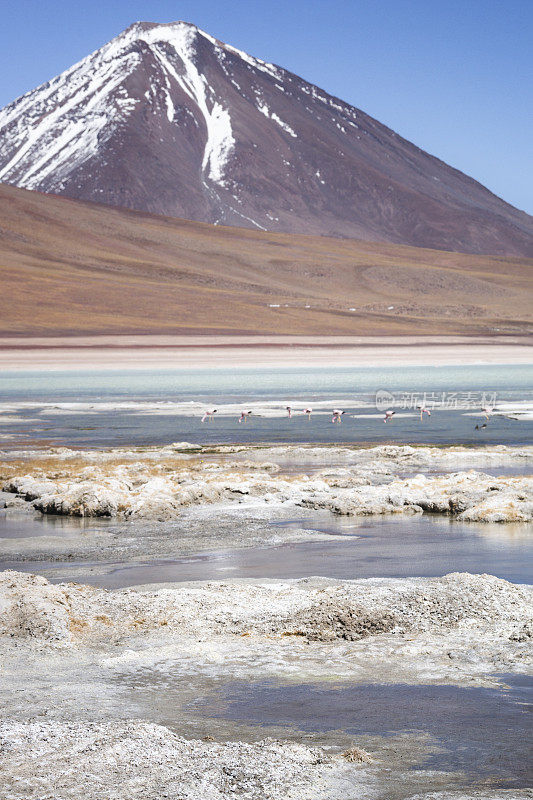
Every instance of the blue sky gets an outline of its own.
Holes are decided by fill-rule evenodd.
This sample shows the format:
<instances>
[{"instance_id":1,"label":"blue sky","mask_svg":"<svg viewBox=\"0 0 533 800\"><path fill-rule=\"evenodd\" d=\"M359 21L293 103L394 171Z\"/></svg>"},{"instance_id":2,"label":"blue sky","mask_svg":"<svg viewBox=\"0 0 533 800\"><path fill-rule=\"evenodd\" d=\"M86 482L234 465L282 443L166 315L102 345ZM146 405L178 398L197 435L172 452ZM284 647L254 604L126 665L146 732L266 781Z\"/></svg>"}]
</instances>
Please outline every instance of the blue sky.
<instances>
[{"instance_id":1,"label":"blue sky","mask_svg":"<svg viewBox=\"0 0 533 800\"><path fill-rule=\"evenodd\" d=\"M533 2L527 0L261 0L93 0L0 0L0 106L51 78L105 43L135 20L166 22L181 19L194 23L215 36L254 55L283 66L370 114L419 146L470 175L512 204L533 214L532 102L533 64L531 43L533 36Z\"/></svg>"}]
</instances>

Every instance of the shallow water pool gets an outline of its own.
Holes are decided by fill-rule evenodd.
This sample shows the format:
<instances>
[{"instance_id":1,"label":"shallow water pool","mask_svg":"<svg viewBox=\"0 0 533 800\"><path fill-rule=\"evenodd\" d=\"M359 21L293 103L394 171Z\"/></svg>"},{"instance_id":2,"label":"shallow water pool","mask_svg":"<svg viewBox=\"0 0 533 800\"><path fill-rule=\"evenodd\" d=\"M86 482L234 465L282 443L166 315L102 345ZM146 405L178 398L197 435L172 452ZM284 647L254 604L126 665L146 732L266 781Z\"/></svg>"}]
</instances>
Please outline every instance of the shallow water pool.
<instances>
[{"instance_id":1,"label":"shallow water pool","mask_svg":"<svg viewBox=\"0 0 533 800\"><path fill-rule=\"evenodd\" d=\"M205 714L259 726L273 726L287 728L295 732L324 734L326 741L340 732L351 734L360 741L367 736L393 736L407 731L429 734L432 738L435 751L414 767L425 770L463 771L473 779L490 776L502 788L528 787L533 779L530 749L532 722L533 679L525 676L501 675L504 686L498 689L471 688L443 685L365 684L334 687L328 684L279 685L271 683L230 684L211 697L193 704L196 710L200 707Z\"/></svg>"},{"instance_id":2,"label":"shallow water pool","mask_svg":"<svg viewBox=\"0 0 533 800\"><path fill-rule=\"evenodd\" d=\"M166 523L157 523L160 533L166 535L175 551L174 557L136 559L129 561L104 561L76 556L76 538L82 537L84 545L100 531L113 530L119 546L122 539L142 537L146 526L144 522L115 524L105 520L74 520L66 518L33 518L11 519L0 516L0 538L29 538L33 529L36 538L35 553L40 552L43 536L53 534L69 539L53 559L42 556L15 561L7 555L0 567L36 572L55 581L72 579L111 589L151 583L248 578L297 578L317 575L341 579L354 579L372 577L431 577L453 572L489 573L516 583L533 583L533 534L529 525L463 523L438 516L426 515L402 517L346 518L319 511L307 513L299 518L256 521L261 527L255 535L283 540L285 530L306 531L304 540L270 545L220 548L180 554L180 539L191 531L188 516ZM212 517L204 516L196 525L212 526L215 533L223 530L218 512ZM233 513L229 518L230 529L238 524Z\"/></svg>"}]
</instances>

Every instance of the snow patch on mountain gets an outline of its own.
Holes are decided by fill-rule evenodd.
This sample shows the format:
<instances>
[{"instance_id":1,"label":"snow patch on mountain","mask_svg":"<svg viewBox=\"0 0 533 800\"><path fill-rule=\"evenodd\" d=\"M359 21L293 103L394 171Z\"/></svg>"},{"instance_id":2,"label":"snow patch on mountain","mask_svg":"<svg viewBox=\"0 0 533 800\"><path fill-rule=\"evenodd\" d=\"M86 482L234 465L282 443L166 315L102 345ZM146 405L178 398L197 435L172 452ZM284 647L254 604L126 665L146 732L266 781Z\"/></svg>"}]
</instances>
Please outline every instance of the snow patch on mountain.
<instances>
[{"instance_id":1,"label":"snow patch on mountain","mask_svg":"<svg viewBox=\"0 0 533 800\"><path fill-rule=\"evenodd\" d=\"M277 123L282 129L294 138L298 138L296 132L274 112L270 110L268 106L262 101L258 101L257 104L258 109L263 115Z\"/></svg>"},{"instance_id":2,"label":"snow patch on mountain","mask_svg":"<svg viewBox=\"0 0 533 800\"><path fill-rule=\"evenodd\" d=\"M182 25L168 28L156 28L146 32L142 37L151 47L164 70L173 78L198 107L204 119L207 135L202 164L202 173L214 183L223 184L225 166L235 145L229 111L210 97L211 92L204 75L201 75L194 61L196 55L194 45L196 29ZM171 57L164 47L165 43L170 45L179 56L183 69L183 74L178 71L179 67L171 62Z\"/></svg>"},{"instance_id":3,"label":"snow patch on mountain","mask_svg":"<svg viewBox=\"0 0 533 800\"><path fill-rule=\"evenodd\" d=\"M140 21L62 74L0 110L0 181L31 189L120 206L204 221L280 230L382 240L472 252L530 254L531 219L503 203L467 177L446 166L348 104L287 71L245 53L184 22L161 24ZM276 209L276 226L269 225L268 209Z\"/></svg>"},{"instance_id":4,"label":"snow patch on mountain","mask_svg":"<svg viewBox=\"0 0 533 800\"><path fill-rule=\"evenodd\" d=\"M279 80L283 77L283 72L272 64L251 56L245 52L228 44L224 45L226 50L238 56L249 65L258 69Z\"/></svg>"},{"instance_id":5,"label":"snow patch on mountain","mask_svg":"<svg viewBox=\"0 0 533 800\"><path fill-rule=\"evenodd\" d=\"M37 188L44 177L53 175L53 186L59 185L67 173L97 152L100 133L104 127L114 125L113 107L108 98L117 89L139 60L138 53L123 54L119 60L107 61L102 51L103 64L90 75L86 69L79 70L79 74L69 74L69 80L56 80L43 89L42 97L38 97L39 89L26 95L0 112L0 134L5 134L11 125L17 124L17 145L14 155L0 171L0 180L9 181L16 168L18 176L17 185L30 189ZM123 115L127 115L133 106L130 102L119 107Z\"/></svg>"}]
</instances>

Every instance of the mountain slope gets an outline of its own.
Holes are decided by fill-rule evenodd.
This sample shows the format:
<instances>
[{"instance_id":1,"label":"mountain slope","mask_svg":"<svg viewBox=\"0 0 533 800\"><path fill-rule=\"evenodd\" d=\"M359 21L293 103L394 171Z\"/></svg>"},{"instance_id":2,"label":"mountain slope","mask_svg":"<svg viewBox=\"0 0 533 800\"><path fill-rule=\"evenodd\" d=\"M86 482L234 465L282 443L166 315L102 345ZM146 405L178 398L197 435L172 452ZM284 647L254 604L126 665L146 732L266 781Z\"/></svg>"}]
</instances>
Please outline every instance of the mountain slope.
<instances>
[{"instance_id":1,"label":"mountain slope","mask_svg":"<svg viewBox=\"0 0 533 800\"><path fill-rule=\"evenodd\" d=\"M0 185L0 273L3 281L0 296L0 334L164 333L319 334L395 335L460 334L524 334L532 331L533 262L529 260L441 252L392 244L374 244L342 239L245 230L126 211Z\"/></svg>"},{"instance_id":2,"label":"mountain slope","mask_svg":"<svg viewBox=\"0 0 533 800\"><path fill-rule=\"evenodd\" d=\"M533 256L533 218L507 204L473 180L417 148L369 116L282 69L258 60L217 40L193 26L182 22L165 25L137 22L112 41L58 77L13 102L0 112L0 180L22 187L129 208L226 225L377 240L471 252Z\"/></svg>"}]
</instances>

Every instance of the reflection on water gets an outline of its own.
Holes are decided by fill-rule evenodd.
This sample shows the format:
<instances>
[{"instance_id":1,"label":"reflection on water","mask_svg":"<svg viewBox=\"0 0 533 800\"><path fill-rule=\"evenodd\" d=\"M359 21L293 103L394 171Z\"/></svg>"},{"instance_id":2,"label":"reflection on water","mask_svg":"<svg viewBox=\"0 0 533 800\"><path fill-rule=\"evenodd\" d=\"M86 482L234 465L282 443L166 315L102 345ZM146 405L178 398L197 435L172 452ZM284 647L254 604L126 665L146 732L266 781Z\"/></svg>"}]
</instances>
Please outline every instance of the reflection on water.
<instances>
[{"instance_id":1,"label":"reflection on water","mask_svg":"<svg viewBox=\"0 0 533 800\"><path fill-rule=\"evenodd\" d=\"M419 731L431 734L438 745L438 751L416 767L488 775L497 779L499 787L527 787L533 777L530 759L530 745L533 680L524 676L504 675L505 687L500 689L470 688L439 685L361 684L333 688L329 685L281 685L270 683L236 683L227 685L215 694L192 703L195 709L201 708L204 714L262 726L279 726L303 732L343 732L358 736L389 736L405 731ZM154 681L166 680L154 673Z\"/></svg>"},{"instance_id":2,"label":"reflection on water","mask_svg":"<svg viewBox=\"0 0 533 800\"><path fill-rule=\"evenodd\" d=\"M0 539L15 539L41 537L60 537L71 538L81 534L89 534L101 532L113 524L113 520L102 518L96 520L89 518L71 517L56 515L45 515L38 512L31 514L24 512L17 514L10 510L9 517L4 510L0 510Z\"/></svg>"},{"instance_id":3,"label":"reflection on water","mask_svg":"<svg viewBox=\"0 0 533 800\"><path fill-rule=\"evenodd\" d=\"M0 437L3 448L31 441L76 447L153 445L186 440L201 443L252 442L355 443L527 444L533 442L532 422L492 418L485 429L475 430L476 418L453 411L438 411L421 423L417 414L400 413L386 426L372 404L376 390L423 392L497 391L499 401L532 400L533 374L530 367L480 366L459 367L405 367L378 369L205 370L5 374L0 389ZM238 578L298 578L315 575L344 579L374 577L439 576L453 571L486 572L514 582L532 583L533 537L526 525L475 525L438 517L341 519L321 511L265 524L265 540L277 531L282 542L285 527L307 530L307 542L229 549L221 539L218 551L183 555L179 539L187 525L187 515L170 523L156 523L162 533L174 533L175 551L163 559L151 559L148 544L145 564L128 560L128 538L141 540L148 523L0 514L0 539L8 540L12 561L3 565L47 575L53 570L54 580L76 579L110 588L158 582ZM183 735L186 725L186 710L220 729L231 720L248 728L274 727L290 738L313 735L317 744L336 744L353 735L362 746L372 739L379 759L380 744L410 730L428 735L436 745L431 755L416 765L417 770L465 771L473 783L487 780L509 788L529 785L527 745L531 728L531 683L513 676L502 676L508 687L497 690L431 685L294 685L233 683L196 689L189 665L180 663L175 669L146 669L120 675L116 692L149 719L172 726ZM238 412L202 426L200 408L224 404L270 406L276 402L325 409L339 406L349 412L341 425L332 425L329 414L314 413L312 420L255 414L245 426L237 424ZM79 556L81 538L86 545L111 527L123 562L99 563L95 548L88 547L87 560L71 563L69 549ZM37 545L33 561L15 560L16 540L30 540L39 537L43 553L51 540L66 539L56 551L58 560L40 560ZM522 474L531 468L485 469L492 474ZM55 403L94 403L92 408L51 408ZM171 412L162 402L182 404ZM216 532L218 519L205 518ZM187 413L186 404L195 404L195 414Z\"/></svg>"},{"instance_id":4,"label":"reflection on water","mask_svg":"<svg viewBox=\"0 0 533 800\"><path fill-rule=\"evenodd\" d=\"M451 685L370 684L358 683L280 683L276 681L251 682L192 678L181 662L170 661L131 668L115 677L123 702L135 705L136 713L176 730L195 720L204 720L204 730L223 731L225 721L239 725L238 736L247 739L262 738L267 735L301 740L302 736L319 746L346 747L349 740L369 749L378 759L390 757L391 738L410 735L413 742L426 741L426 746L419 750L414 749L410 761L416 771L464 772L466 785L494 783L503 788L527 787L533 777L529 757L532 716L533 678L511 674L495 676L502 684L497 688L467 688Z\"/></svg>"},{"instance_id":5,"label":"reflection on water","mask_svg":"<svg viewBox=\"0 0 533 800\"><path fill-rule=\"evenodd\" d=\"M180 530L187 527L187 516L169 523L157 523L161 532L173 532L177 557L151 560L102 564L88 560L82 564L45 561L12 562L9 567L46 574L49 569L61 570L60 580L77 579L107 588L118 588L148 583L245 578L298 578L308 576L321 576L343 579L382 577L439 576L451 572L489 573L516 583L532 583L533 541L531 526L526 525L461 523L448 518L426 515L406 517L344 518L325 512L311 512L297 519L265 522L265 539L278 529L281 540L286 527L308 531L307 540L271 546L234 547L207 552L179 556ZM33 526L37 533L55 533L55 526L37 519L11 520L0 518L0 536L16 536L19 529L25 537ZM109 521L86 520L90 527L84 529L83 522L62 518L60 526L63 535L86 531L87 538L110 525ZM146 523L123 523L120 527L115 523L113 530L120 544L121 535L131 537L142 536ZM205 525L217 526L217 520L206 518ZM86 569L78 579L79 567Z\"/></svg>"},{"instance_id":6,"label":"reflection on water","mask_svg":"<svg viewBox=\"0 0 533 800\"><path fill-rule=\"evenodd\" d=\"M394 424L383 425L382 419L371 415L354 420L348 415L341 425L332 425L329 415L315 416L311 425L302 419L276 419L256 417L245 426L239 425L236 417L217 417L213 423L202 425L199 416L158 415L150 417L130 411L97 412L91 419L92 426L88 427L85 415L72 414L67 419L49 415L45 409L37 423L23 421L4 430L5 440L2 447L22 446L27 441L40 442L48 446L99 447L161 445L183 441L197 444L258 443L321 443L344 444L361 443L373 444L396 443L485 445L492 444L522 445L533 443L533 422L518 423L505 418L493 418L487 430L480 433L475 430L472 419L448 411L436 412L421 424L416 416L395 417ZM357 409L355 405L346 409L349 414Z\"/></svg>"}]
</instances>

